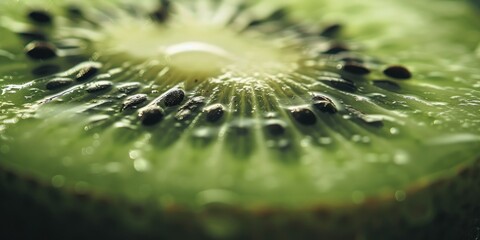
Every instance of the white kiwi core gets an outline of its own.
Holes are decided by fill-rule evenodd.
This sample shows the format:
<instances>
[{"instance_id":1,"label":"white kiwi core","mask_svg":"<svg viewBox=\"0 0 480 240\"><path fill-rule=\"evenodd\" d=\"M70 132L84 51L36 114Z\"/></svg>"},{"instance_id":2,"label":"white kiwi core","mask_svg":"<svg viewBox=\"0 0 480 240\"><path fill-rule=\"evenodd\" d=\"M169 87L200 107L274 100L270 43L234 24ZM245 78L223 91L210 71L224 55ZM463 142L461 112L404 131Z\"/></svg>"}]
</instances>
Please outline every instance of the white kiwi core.
<instances>
[{"instance_id":1,"label":"white kiwi core","mask_svg":"<svg viewBox=\"0 0 480 240\"><path fill-rule=\"evenodd\" d=\"M149 60L156 60L163 65L184 74L188 73L206 77L213 77L226 72L233 72L245 74L252 74L263 73L272 74L293 71L299 58L298 49L285 47L286 44L257 33L253 34L246 31L238 32L234 30L205 23L186 22L179 20L173 19L167 24L163 25L145 20L128 19L128 21L117 22L106 25L96 46L98 53L103 54L122 53L135 58Z\"/></svg>"}]
</instances>

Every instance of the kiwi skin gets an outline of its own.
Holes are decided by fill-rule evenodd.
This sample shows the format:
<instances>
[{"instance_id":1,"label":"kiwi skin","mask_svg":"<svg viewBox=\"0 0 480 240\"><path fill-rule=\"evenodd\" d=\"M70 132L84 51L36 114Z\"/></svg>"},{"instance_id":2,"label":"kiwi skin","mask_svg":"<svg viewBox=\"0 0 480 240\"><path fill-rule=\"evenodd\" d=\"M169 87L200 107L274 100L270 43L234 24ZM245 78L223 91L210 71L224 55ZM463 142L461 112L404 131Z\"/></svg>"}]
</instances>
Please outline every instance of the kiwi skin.
<instances>
[{"instance_id":1,"label":"kiwi skin","mask_svg":"<svg viewBox=\"0 0 480 240\"><path fill-rule=\"evenodd\" d=\"M253 209L243 209L222 204L209 204L203 209L195 212L177 205L165 206L160 209L154 204L136 204L123 199L112 199L93 192L75 193L71 190L60 190L49 184L7 169L0 169L0 211L4 221L0 226L1 235L14 239L32 239L42 236L48 239L233 239L406 239L477 239L480 235L478 227L480 223L480 157L473 164L456 169L452 176L441 178L432 182L418 183L405 192L407 197L404 201L396 201L393 196L378 197L367 199L361 204L331 206L321 205L297 210L266 207Z\"/></svg>"}]
</instances>

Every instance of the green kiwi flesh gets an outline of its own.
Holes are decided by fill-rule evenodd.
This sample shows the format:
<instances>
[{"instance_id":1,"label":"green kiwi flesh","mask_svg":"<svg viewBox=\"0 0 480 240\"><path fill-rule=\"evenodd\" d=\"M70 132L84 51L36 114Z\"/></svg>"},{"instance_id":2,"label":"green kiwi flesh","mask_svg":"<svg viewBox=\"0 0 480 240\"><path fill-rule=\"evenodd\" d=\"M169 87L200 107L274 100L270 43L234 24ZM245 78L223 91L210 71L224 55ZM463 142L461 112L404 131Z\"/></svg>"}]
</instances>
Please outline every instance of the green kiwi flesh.
<instances>
[{"instance_id":1,"label":"green kiwi flesh","mask_svg":"<svg viewBox=\"0 0 480 240\"><path fill-rule=\"evenodd\" d=\"M346 3L335 1L188 1L134 2L125 1L88 2L71 4L62 1L22 3L7 1L1 4L0 33L3 39L0 45L0 152L2 211L12 218L11 229L25 224L24 219L50 220L36 226L19 227L64 237L73 231L78 238L90 237L90 229L96 229L107 238L156 237L197 239L210 238L268 238L381 239L474 237L478 232L480 189L479 163L480 135L478 48L478 21L465 2L439 1L433 9L428 3L381 1ZM61 234L52 233L57 225Z\"/></svg>"}]
</instances>

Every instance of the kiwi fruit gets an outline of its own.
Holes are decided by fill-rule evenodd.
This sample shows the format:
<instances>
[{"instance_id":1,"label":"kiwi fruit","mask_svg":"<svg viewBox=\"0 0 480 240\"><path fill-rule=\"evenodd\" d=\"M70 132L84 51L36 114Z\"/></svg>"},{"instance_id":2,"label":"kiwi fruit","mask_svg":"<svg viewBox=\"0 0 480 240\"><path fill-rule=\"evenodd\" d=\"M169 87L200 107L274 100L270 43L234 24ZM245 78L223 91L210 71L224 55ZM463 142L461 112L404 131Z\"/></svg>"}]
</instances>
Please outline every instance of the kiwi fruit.
<instances>
[{"instance_id":1,"label":"kiwi fruit","mask_svg":"<svg viewBox=\"0 0 480 240\"><path fill-rule=\"evenodd\" d=\"M478 10L471 6L479 1L424 0L386 1L273 0L83 1L7 1L0 2L0 187L1 235L13 240L43 237L50 239L450 239L478 239L480 232L480 89Z\"/></svg>"}]
</instances>

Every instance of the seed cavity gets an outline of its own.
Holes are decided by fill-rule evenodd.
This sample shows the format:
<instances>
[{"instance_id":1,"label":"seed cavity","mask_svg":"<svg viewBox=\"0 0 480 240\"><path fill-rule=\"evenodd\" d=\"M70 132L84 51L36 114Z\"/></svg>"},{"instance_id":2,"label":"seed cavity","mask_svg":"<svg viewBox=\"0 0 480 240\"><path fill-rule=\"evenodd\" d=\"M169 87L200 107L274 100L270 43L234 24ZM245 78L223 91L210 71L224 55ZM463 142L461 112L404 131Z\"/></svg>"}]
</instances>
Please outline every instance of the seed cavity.
<instances>
[{"instance_id":1,"label":"seed cavity","mask_svg":"<svg viewBox=\"0 0 480 240\"><path fill-rule=\"evenodd\" d=\"M352 93L357 91L357 88L355 84L354 83L343 78L327 77L320 77L320 81L336 89L343 91Z\"/></svg>"},{"instance_id":2,"label":"seed cavity","mask_svg":"<svg viewBox=\"0 0 480 240\"><path fill-rule=\"evenodd\" d=\"M141 84L136 82L129 82L131 83L126 83L119 86L117 88L118 91L125 94L130 94L140 89L141 88Z\"/></svg>"},{"instance_id":3,"label":"seed cavity","mask_svg":"<svg viewBox=\"0 0 480 240\"><path fill-rule=\"evenodd\" d=\"M122 107L122 111L124 111L128 109L132 109L137 107L139 105L147 101L147 95L145 94L138 94L130 96L124 100Z\"/></svg>"},{"instance_id":4,"label":"seed cavity","mask_svg":"<svg viewBox=\"0 0 480 240\"><path fill-rule=\"evenodd\" d=\"M332 113L332 114L338 112L338 110L334 103L331 99L326 96L320 95L314 95L312 98L313 102L313 106L317 109L321 111L321 112Z\"/></svg>"},{"instance_id":5,"label":"seed cavity","mask_svg":"<svg viewBox=\"0 0 480 240\"><path fill-rule=\"evenodd\" d=\"M34 40L39 41L45 41L47 40L47 36L42 32L38 30L28 30L24 31L20 31L16 33L22 38L26 40L30 40L30 41Z\"/></svg>"},{"instance_id":6,"label":"seed cavity","mask_svg":"<svg viewBox=\"0 0 480 240\"><path fill-rule=\"evenodd\" d=\"M40 24L50 24L53 22L53 18L49 12L42 10L33 10L29 12L28 15L29 20L35 23Z\"/></svg>"},{"instance_id":7,"label":"seed cavity","mask_svg":"<svg viewBox=\"0 0 480 240\"><path fill-rule=\"evenodd\" d=\"M142 124L146 126L150 126L154 125L158 123L163 119L164 115L164 110L160 107L156 105L150 105L140 109L140 110L138 115Z\"/></svg>"},{"instance_id":8,"label":"seed cavity","mask_svg":"<svg viewBox=\"0 0 480 240\"><path fill-rule=\"evenodd\" d=\"M183 105L180 108L175 116L175 117L178 121L182 121L188 119L193 115L194 111L197 111L200 107L204 105L205 101L205 97L199 96L198 96L189 100Z\"/></svg>"},{"instance_id":9,"label":"seed cavity","mask_svg":"<svg viewBox=\"0 0 480 240\"><path fill-rule=\"evenodd\" d=\"M182 103L183 100L185 96L185 92L181 89L177 89L179 88L170 90L166 93L165 94L163 100L165 106L170 107L176 106Z\"/></svg>"},{"instance_id":10,"label":"seed cavity","mask_svg":"<svg viewBox=\"0 0 480 240\"><path fill-rule=\"evenodd\" d=\"M241 122L236 122L231 124L230 123L229 131L237 136L245 136L249 134L251 125L247 123Z\"/></svg>"},{"instance_id":11,"label":"seed cavity","mask_svg":"<svg viewBox=\"0 0 480 240\"><path fill-rule=\"evenodd\" d=\"M75 79L78 81L84 81L89 79L96 75L99 71L100 70L98 66L93 65L89 65L80 69L78 73L76 74Z\"/></svg>"},{"instance_id":12,"label":"seed cavity","mask_svg":"<svg viewBox=\"0 0 480 240\"><path fill-rule=\"evenodd\" d=\"M373 83L374 85L385 90L395 92L400 90L402 88L397 83L387 80L377 80L373 81Z\"/></svg>"},{"instance_id":13,"label":"seed cavity","mask_svg":"<svg viewBox=\"0 0 480 240\"><path fill-rule=\"evenodd\" d=\"M370 73L371 71L363 65L355 63L346 63L341 69L346 72L351 74L358 75L366 75Z\"/></svg>"},{"instance_id":14,"label":"seed cavity","mask_svg":"<svg viewBox=\"0 0 480 240\"><path fill-rule=\"evenodd\" d=\"M287 10L283 8L280 8L273 11L268 15L262 18L253 20L248 24L248 27L254 27L263 24L267 22L280 20L285 18L287 15Z\"/></svg>"},{"instance_id":15,"label":"seed cavity","mask_svg":"<svg viewBox=\"0 0 480 240\"><path fill-rule=\"evenodd\" d=\"M283 121L275 119L268 119L265 124L265 128L268 133L273 136L279 136L284 134L286 130L286 125Z\"/></svg>"},{"instance_id":16,"label":"seed cavity","mask_svg":"<svg viewBox=\"0 0 480 240\"><path fill-rule=\"evenodd\" d=\"M351 115L357 119L361 120L364 123L368 125L376 127L380 127L383 126L383 118L379 116L375 115L369 115L357 110L350 106L346 107L346 109L350 114Z\"/></svg>"},{"instance_id":17,"label":"seed cavity","mask_svg":"<svg viewBox=\"0 0 480 240\"><path fill-rule=\"evenodd\" d=\"M338 43L330 46L327 50L322 53L326 54L330 54L332 55L341 53L350 51L350 49L346 46L342 44L338 44Z\"/></svg>"},{"instance_id":18,"label":"seed cavity","mask_svg":"<svg viewBox=\"0 0 480 240\"><path fill-rule=\"evenodd\" d=\"M26 55L32 59L35 60L46 60L51 59L57 57L57 50L55 46L54 45L47 42L39 41L35 41L26 45L25 50Z\"/></svg>"},{"instance_id":19,"label":"seed cavity","mask_svg":"<svg viewBox=\"0 0 480 240\"><path fill-rule=\"evenodd\" d=\"M290 112L294 119L298 122L303 125L313 125L315 124L317 120L315 115L309 108L303 107L298 107L290 109Z\"/></svg>"},{"instance_id":20,"label":"seed cavity","mask_svg":"<svg viewBox=\"0 0 480 240\"><path fill-rule=\"evenodd\" d=\"M343 25L342 25L338 23L335 23L327 26L321 31L320 36L328 38L334 38L338 36L343 28Z\"/></svg>"},{"instance_id":21,"label":"seed cavity","mask_svg":"<svg viewBox=\"0 0 480 240\"><path fill-rule=\"evenodd\" d=\"M397 79L404 80L410 79L412 76L411 72L405 67L404 66L394 65L395 66L391 66L385 69L383 72L386 76Z\"/></svg>"},{"instance_id":22,"label":"seed cavity","mask_svg":"<svg viewBox=\"0 0 480 240\"><path fill-rule=\"evenodd\" d=\"M187 109L183 109L181 110L180 110L176 113L175 118L175 119L179 121L183 121L188 119L191 118L191 117L193 113L191 110Z\"/></svg>"},{"instance_id":23,"label":"seed cavity","mask_svg":"<svg viewBox=\"0 0 480 240\"><path fill-rule=\"evenodd\" d=\"M107 90L111 88L113 85L113 83L109 81L99 81L91 83L90 83L85 90L89 93L94 93Z\"/></svg>"},{"instance_id":24,"label":"seed cavity","mask_svg":"<svg viewBox=\"0 0 480 240\"><path fill-rule=\"evenodd\" d=\"M65 78L59 77L60 78L55 78L51 80L49 80L46 84L46 89L49 90L54 90L65 87L70 85L74 82L73 80L69 78Z\"/></svg>"},{"instance_id":25,"label":"seed cavity","mask_svg":"<svg viewBox=\"0 0 480 240\"><path fill-rule=\"evenodd\" d=\"M348 57L344 57L339 60L342 61L348 64L363 64L364 62L365 61L361 59L356 57L350 57L346 56Z\"/></svg>"},{"instance_id":26,"label":"seed cavity","mask_svg":"<svg viewBox=\"0 0 480 240\"><path fill-rule=\"evenodd\" d=\"M213 123L218 121L223 117L225 110L224 106L221 104L214 104L204 108L204 112L206 113L206 120Z\"/></svg>"},{"instance_id":27,"label":"seed cavity","mask_svg":"<svg viewBox=\"0 0 480 240\"><path fill-rule=\"evenodd\" d=\"M60 66L53 64L47 64L45 65L41 65L37 67L32 70L32 74L38 76L47 76L56 73L60 71Z\"/></svg>"}]
</instances>

